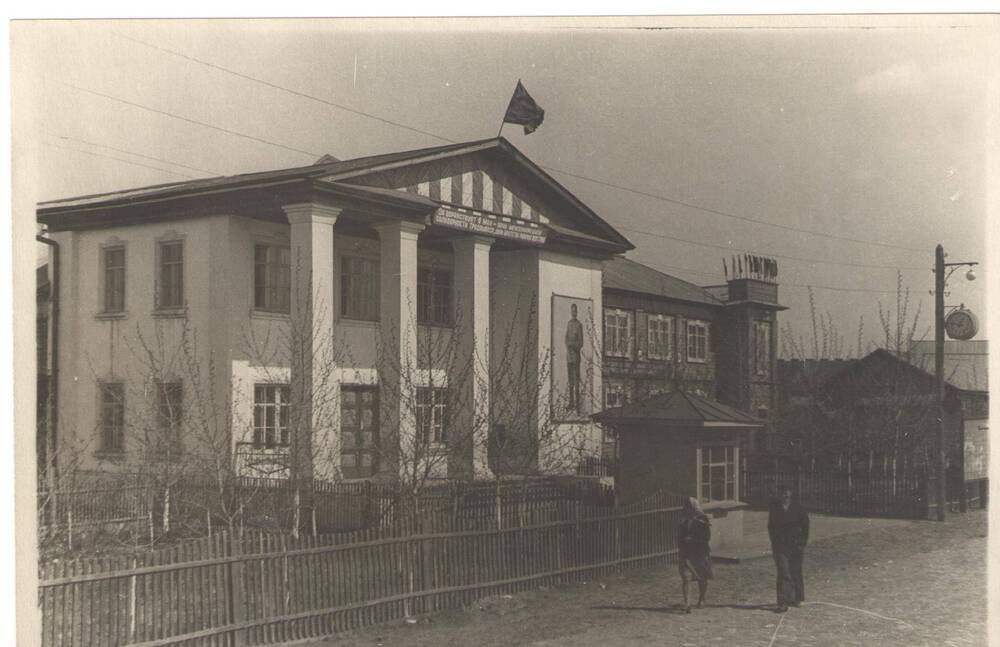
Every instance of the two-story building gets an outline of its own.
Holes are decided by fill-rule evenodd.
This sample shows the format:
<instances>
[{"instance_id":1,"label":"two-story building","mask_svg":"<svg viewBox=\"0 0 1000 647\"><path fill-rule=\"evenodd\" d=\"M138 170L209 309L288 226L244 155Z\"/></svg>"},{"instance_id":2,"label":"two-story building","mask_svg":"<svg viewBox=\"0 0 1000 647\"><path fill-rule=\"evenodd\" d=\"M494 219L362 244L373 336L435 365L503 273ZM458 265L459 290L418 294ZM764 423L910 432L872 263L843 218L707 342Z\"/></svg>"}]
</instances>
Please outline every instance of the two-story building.
<instances>
[{"instance_id":1,"label":"two-story building","mask_svg":"<svg viewBox=\"0 0 1000 647\"><path fill-rule=\"evenodd\" d=\"M600 334L603 262L632 248L630 242L503 138L341 161L328 156L309 166L139 188L41 203L36 215L60 256L56 355L59 422L51 437L61 465L102 472L139 470L168 461L226 456L241 474L331 478L397 478L422 471L434 477L461 478L489 475L492 469L571 472L580 452L599 453L600 430L588 417L601 407Z\"/></svg>"},{"instance_id":2,"label":"two-story building","mask_svg":"<svg viewBox=\"0 0 1000 647\"><path fill-rule=\"evenodd\" d=\"M634 261L618 257L604 264L604 408L611 408L679 390L716 400L765 421L774 407L777 394L775 377L777 313L785 308L778 304L777 284L770 275L744 273L720 286L700 287ZM746 450L752 453L760 448L770 428L749 435ZM615 451L613 439L605 438L605 456Z\"/></svg>"}]
</instances>

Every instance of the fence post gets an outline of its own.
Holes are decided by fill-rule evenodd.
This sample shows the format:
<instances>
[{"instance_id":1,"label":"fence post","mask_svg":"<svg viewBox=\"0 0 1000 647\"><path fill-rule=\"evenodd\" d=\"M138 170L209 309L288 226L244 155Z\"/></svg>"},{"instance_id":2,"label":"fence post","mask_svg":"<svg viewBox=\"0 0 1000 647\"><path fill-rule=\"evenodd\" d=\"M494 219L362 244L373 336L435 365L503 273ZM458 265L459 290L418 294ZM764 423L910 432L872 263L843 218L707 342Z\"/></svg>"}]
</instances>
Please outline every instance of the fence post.
<instances>
[{"instance_id":1,"label":"fence post","mask_svg":"<svg viewBox=\"0 0 1000 647\"><path fill-rule=\"evenodd\" d=\"M370 481L365 481L363 485L363 494L364 502L362 516L362 528L368 528L371 526L373 501L373 489Z\"/></svg>"},{"instance_id":2,"label":"fence post","mask_svg":"<svg viewBox=\"0 0 1000 647\"><path fill-rule=\"evenodd\" d=\"M293 518L292 535L294 539L299 539L300 515L301 510L300 505L300 491L297 487L294 492L294 501L293 505L294 509L293 514Z\"/></svg>"},{"instance_id":3,"label":"fence post","mask_svg":"<svg viewBox=\"0 0 1000 647\"><path fill-rule=\"evenodd\" d=\"M229 590L230 621L237 626L246 620L244 580L244 563L240 560L228 562L228 575L227 582ZM229 556L239 556L242 552L239 538L235 536L229 536ZM232 635L232 647L242 647L245 643L245 629L236 629Z\"/></svg>"},{"instance_id":4,"label":"fence post","mask_svg":"<svg viewBox=\"0 0 1000 647\"><path fill-rule=\"evenodd\" d=\"M133 574L130 578L129 609L129 643L135 642L136 634L136 598L137 576ZM137 557L132 557L132 568L137 569Z\"/></svg>"},{"instance_id":5,"label":"fence post","mask_svg":"<svg viewBox=\"0 0 1000 647\"><path fill-rule=\"evenodd\" d=\"M622 554L621 529L621 519L619 515L618 498L616 493L613 499L612 515L613 533L613 558L615 565L616 572L621 572Z\"/></svg>"},{"instance_id":6,"label":"fence post","mask_svg":"<svg viewBox=\"0 0 1000 647\"><path fill-rule=\"evenodd\" d=\"M165 489L163 505L164 506L163 517L163 532L170 532L170 516L171 494L169 483Z\"/></svg>"}]
</instances>

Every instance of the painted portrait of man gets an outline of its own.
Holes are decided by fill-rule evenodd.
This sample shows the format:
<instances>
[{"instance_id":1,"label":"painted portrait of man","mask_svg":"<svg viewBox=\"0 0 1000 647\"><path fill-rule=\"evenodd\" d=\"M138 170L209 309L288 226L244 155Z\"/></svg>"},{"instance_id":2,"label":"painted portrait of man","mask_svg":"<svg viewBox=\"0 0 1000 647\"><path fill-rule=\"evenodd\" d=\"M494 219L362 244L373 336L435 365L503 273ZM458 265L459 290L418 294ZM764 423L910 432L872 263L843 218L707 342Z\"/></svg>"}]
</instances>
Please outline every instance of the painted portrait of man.
<instances>
[{"instance_id":1,"label":"painted portrait of man","mask_svg":"<svg viewBox=\"0 0 1000 647\"><path fill-rule=\"evenodd\" d=\"M553 416L560 421L584 420L591 412L590 394L593 369L591 365L593 353L587 338L592 326L592 306L589 300L554 295L552 313L552 398Z\"/></svg>"}]
</instances>

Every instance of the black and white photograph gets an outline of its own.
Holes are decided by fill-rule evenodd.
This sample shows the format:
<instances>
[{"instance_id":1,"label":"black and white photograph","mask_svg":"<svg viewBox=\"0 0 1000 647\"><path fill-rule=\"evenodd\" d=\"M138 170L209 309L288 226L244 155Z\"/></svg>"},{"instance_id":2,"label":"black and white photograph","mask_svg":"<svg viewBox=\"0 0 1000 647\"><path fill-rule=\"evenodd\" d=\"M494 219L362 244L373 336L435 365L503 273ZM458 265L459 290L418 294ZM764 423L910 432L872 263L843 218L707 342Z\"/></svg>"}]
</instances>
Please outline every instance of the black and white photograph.
<instances>
[{"instance_id":1,"label":"black and white photograph","mask_svg":"<svg viewBox=\"0 0 1000 647\"><path fill-rule=\"evenodd\" d=\"M991 457L990 338L1000 161L1000 21L995 13L501 17L22 19L10 21L14 363L13 427L18 643L48 647L309 645L317 647L460 646L980 646L996 641L997 597L987 597Z\"/></svg>"}]
</instances>

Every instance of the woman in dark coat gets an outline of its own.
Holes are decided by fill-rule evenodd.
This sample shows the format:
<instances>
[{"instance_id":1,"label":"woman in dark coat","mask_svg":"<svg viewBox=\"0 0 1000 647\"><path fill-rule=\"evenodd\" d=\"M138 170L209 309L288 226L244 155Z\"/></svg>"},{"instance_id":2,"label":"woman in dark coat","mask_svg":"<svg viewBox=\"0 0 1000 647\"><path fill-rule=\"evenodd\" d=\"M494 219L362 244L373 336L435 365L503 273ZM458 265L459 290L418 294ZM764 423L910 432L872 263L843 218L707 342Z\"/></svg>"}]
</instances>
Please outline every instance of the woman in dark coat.
<instances>
[{"instance_id":1,"label":"woman in dark coat","mask_svg":"<svg viewBox=\"0 0 1000 647\"><path fill-rule=\"evenodd\" d=\"M677 541L679 552L679 572L682 579L682 589L684 601L684 612L690 613L688 589L690 580L697 580L699 589L698 608L703 606L709 580L713 577L709 544L711 534L710 521L703 511L697 499L690 496L685 502L678 528Z\"/></svg>"}]
</instances>

